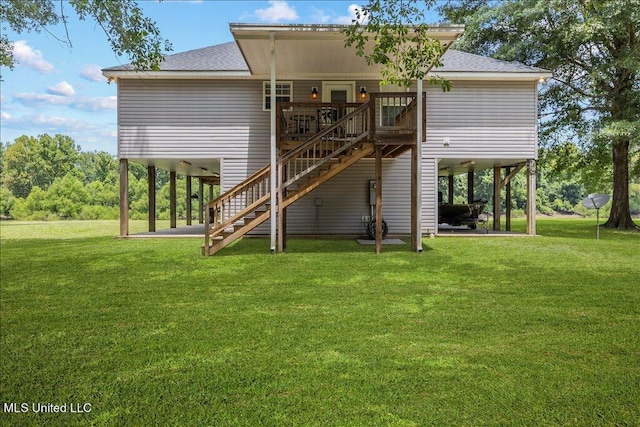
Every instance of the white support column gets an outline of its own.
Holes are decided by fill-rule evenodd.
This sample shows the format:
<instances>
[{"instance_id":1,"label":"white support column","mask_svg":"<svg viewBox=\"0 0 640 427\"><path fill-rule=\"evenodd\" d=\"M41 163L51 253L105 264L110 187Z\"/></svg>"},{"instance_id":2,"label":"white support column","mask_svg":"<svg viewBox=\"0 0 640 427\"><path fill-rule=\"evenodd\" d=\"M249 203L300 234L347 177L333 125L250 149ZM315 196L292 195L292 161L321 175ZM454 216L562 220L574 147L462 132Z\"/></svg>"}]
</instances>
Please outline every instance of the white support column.
<instances>
[{"instance_id":1,"label":"white support column","mask_svg":"<svg viewBox=\"0 0 640 427\"><path fill-rule=\"evenodd\" d=\"M423 80L419 79L417 82L417 130L416 153L416 167L418 175L415 192L417 192L416 205L416 209L417 213L416 218L416 234L417 252L422 252L422 175L422 156L423 130L424 123L423 122Z\"/></svg>"},{"instance_id":2,"label":"white support column","mask_svg":"<svg viewBox=\"0 0 640 427\"><path fill-rule=\"evenodd\" d=\"M528 235L536 235L536 189L537 185L536 174L536 161L532 159L527 161L527 168L526 166L527 174L527 218L526 231Z\"/></svg>"},{"instance_id":3,"label":"white support column","mask_svg":"<svg viewBox=\"0 0 640 427\"><path fill-rule=\"evenodd\" d=\"M271 53L270 64L270 103L271 107L270 112L270 191L270 225L271 229L270 238L271 238L270 249L272 253L276 253L277 209L277 194L276 190L277 178L276 138L276 80L275 33L270 32L270 49Z\"/></svg>"}]
</instances>

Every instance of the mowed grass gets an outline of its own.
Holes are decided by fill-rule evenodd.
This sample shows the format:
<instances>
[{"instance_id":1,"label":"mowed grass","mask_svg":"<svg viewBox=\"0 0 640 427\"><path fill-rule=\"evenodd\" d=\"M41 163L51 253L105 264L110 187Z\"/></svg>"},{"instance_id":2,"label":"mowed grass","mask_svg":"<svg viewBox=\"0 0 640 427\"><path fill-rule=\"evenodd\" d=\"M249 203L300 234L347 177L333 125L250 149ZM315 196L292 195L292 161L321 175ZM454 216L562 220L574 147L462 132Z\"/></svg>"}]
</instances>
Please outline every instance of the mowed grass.
<instances>
[{"instance_id":1,"label":"mowed grass","mask_svg":"<svg viewBox=\"0 0 640 427\"><path fill-rule=\"evenodd\" d=\"M453 425L640 425L640 233L620 233L601 229L601 240L595 240L595 219L538 220L538 238L444 237L424 240L424 253L411 253L408 246L388 246L380 256L353 241L290 239L286 254L270 255L265 239L244 239L212 257L199 256L200 239L118 239L117 222L1 223L1 403L29 403L28 413L0 413L0 425L142 425L393 426ZM66 405L66 413L32 413L31 403ZM70 413L71 403L80 407L89 402L91 412ZM144 229L144 221L131 227Z\"/></svg>"}]
</instances>

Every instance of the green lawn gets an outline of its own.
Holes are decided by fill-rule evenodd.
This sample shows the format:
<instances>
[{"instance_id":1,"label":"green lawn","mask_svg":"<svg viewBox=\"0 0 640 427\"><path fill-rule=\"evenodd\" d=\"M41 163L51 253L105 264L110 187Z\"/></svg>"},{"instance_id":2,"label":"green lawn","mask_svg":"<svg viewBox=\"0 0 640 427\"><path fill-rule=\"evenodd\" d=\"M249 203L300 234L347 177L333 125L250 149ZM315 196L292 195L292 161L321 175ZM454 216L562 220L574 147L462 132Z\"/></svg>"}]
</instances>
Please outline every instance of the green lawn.
<instances>
[{"instance_id":1,"label":"green lawn","mask_svg":"<svg viewBox=\"0 0 640 427\"><path fill-rule=\"evenodd\" d=\"M539 425L640 425L640 233L619 233L601 229L601 240L595 240L595 220L544 219L538 222L539 237L514 238L454 237L425 238L423 254L410 253L408 245L384 247L383 255L352 241L290 239L288 253L271 256L265 239L244 239L212 257L199 256L200 239L117 239L118 222L1 223L0 425L111 425L115 426L186 425L308 426ZM65 405L66 413L32 413L32 403ZM28 413L5 413L10 402L28 404ZM144 222L132 223L132 230L144 230ZM71 413L72 406L87 409L91 412Z\"/></svg>"}]
</instances>

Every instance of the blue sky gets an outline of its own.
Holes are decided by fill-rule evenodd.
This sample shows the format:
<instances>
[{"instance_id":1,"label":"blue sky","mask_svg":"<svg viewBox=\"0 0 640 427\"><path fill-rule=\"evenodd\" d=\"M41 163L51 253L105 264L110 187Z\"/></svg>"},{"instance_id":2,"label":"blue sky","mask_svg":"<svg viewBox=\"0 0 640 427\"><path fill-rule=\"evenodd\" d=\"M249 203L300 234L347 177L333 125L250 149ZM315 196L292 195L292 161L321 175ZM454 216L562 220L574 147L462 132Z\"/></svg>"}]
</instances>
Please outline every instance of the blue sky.
<instances>
[{"instance_id":1,"label":"blue sky","mask_svg":"<svg viewBox=\"0 0 640 427\"><path fill-rule=\"evenodd\" d=\"M65 39L65 31L63 26L48 29L49 32L15 34L8 32L9 39L15 42L14 49L17 65L13 71L3 67L0 97L0 140L5 143L12 142L21 135L35 136L47 133L68 135L85 151L105 151L116 155L116 84L108 85L99 69L130 62L127 58L119 58L111 50L104 33L93 21L79 21L71 7L67 5L66 12L70 18L68 30L72 48L56 39ZM171 41L174 53L232 41L228 26L229 22L256 23L350 23L355 1L237 1L139 0L146 15L156 21L164 37Z\"/></svg>"}]
</instances>

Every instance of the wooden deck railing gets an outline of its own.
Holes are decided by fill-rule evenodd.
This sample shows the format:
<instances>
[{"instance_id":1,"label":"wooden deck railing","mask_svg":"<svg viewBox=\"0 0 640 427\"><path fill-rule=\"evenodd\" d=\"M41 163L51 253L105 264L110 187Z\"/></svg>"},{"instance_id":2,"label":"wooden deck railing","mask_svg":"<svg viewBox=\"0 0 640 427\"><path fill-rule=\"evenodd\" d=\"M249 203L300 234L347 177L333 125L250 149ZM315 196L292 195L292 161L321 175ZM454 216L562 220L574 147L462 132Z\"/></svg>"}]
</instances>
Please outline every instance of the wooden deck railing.
<instances>
[{"instance_id":1,"label":"wooden deck railing","mask_svg":"<svg viewBox=\"0 0 640 427\"><path fill-rule=\"evenodd\" d=\"M417 115L417 97L415 93L401 92L393 93L380 93L372 94L372 100L376 105L376 110L380 117L375 130L376 135L382 136L414 134L416 133L418 120Z\"/></svg>"},{"instance_id":2,"label":"wooden deck railing","mask_svg":"<svg viewBox=\"0 0 640 427\"><path fill-rule=\"evenodd\" d=\"M322 131L329 127L363 105L362 103L314 103L284 102L278 104L278 117L277 121L278 125L277 133L279 136L280 148L287 150L299 143L312 137L317 133ZM345 132L350 131L346 127Z\"/></svg>"},{"instance_id":3,"label":"wooden deck railing","mask_svg":"<svg viewBox=\"0 0 640 427\"><path fill-rule=\"evenodd\" d=\"M352 147L358 142L368 137L369 123L369 106L365 103L346 106L342 111L335 113L339 118L323 124L323 128L314 133L305 141L296 145L289 145L289 150L281 148L284 153L281 158L282 169L283 173L282 182L284 187L289 186L302 177L325 164L326 162ZM283 103L282 108L288 108L287 103Z\"/></svg>"}]
</instances>

